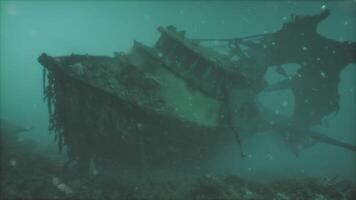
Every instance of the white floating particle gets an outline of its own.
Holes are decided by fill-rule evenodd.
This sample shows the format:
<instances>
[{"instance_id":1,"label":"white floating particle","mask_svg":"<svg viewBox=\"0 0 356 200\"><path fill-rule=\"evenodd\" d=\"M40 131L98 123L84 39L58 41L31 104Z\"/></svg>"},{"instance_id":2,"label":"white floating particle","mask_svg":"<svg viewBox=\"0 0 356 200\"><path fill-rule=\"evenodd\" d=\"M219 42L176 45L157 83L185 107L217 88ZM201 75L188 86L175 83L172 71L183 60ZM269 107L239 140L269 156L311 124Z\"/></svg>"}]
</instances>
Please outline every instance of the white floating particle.
<instances>
[{"instance_id":1,"label":"white floating particle","mask_svg":"<svg viewBox=\"0 0 356 200\"><path fill-rule=\"evenodd\" d=\"M137 123L137 127L138 129L142 129L143 128L143 124L141 123Z\"/></svg>"},{"instance_id":2,"label":"white floating particle","mask_svg":"<svg viewBox=\"0 0 356 200\"><path fill-rule=\"evenodd\" d=\"M158 54L159 57L162 57L163 55L162 51L161 53L160 51Z\"/></svg>"},{"instance_id":3,"label":"white floating particle","mask_svg":"<svg viewBox=\"0 0 356 200\"><path fill-rule=\"evenodd\" d=\"M35 37L38 36L38 31L36 30L31 30L29 33L29 34L31 37Z\"/></svg>"},{"instance_id":4,"label":"white floating particle","mask_svg":"<svg viewBox=\"0 0 356 200\"><path fill-rule=\"evenodd\" d=\"M94 176L98 175L99 173L98 169L97 171L95 168L92 172Z\"/></svg>"},{"instance_id":5,"label":"white floating particle","mask_svg":"<svg viewBox=\"0 0 356 200\"><path fill-rule=\"evenodd\" d=\"M52 180L52 184L56 186L60 184L60 181L58 177L53 177Z\"/></svg>"},{"instance_id":6,"label":"white floating particle","mask_svg":"<svg viewBox=\"0 0 356 200\"><path fill-rule=\"evenodd\" d=\"M302 76L302 75L298 73L297 75L300 79Z\"/></svg>"},{"instance_id":7,"label":"white floating particle","mask_svg":"<svg viewBox=\"0 0 356 200\"><path fill-rule=\"evenodd\" d=\"M326 5L324 3L321 7L321 9L326 9Z\"/></svg>"},{"instance_id":8,"label":"white floating particle","mask_svg":"<svg viewBox=\"0 0 356 200\"><path fill-rule=\"evenodd\" d=\"M15 159L12 159L9 161L9 165L13 167L16 166L17 162Z\"/></svg>"},{"instance_id":9,"label":"white floating particle","mask_svg":"<svg viewBox=\"0 0 356 200\"><path fill-rule=\"evenodd\" d=\"M273 156L271 154L267 154L266 157L267 160L273 160Z\"/></svg>"},{"instance_id":10,"label":"white floating particle","mask_svg":"<svg viewBox=\"0 0 356 200\"><path fill-rule=\"evenodd\" d=\"M336 50L333 50L332 53L335 54L336 54Z\"/></svg>"},{"instance_id":11,"label":"white floating particle","mask_svg":"<svg viewBox=\"0 0 356 200\"><path fill-rule=\"evenodd\" d=\"M319 57L315 60L320 61L322 59Z\"/></svg>"},{"instance_id":12,"label":"white floating particle","mask_svg":"<svg viewBox=\"0 0 356 200\"><path fill-rule=\"evenodd\" d=\"M288 19L285 15L282 19L285 21Z\"/></svg>"},{"instance_id":13,"label":"white floating particle","mask_svg":"<svg viewBox=\"0 0 356 200\"><path fill-rule=\"evenodd\" d=\"M150 19L151 21L151 15L147 14L145 15L144 16L145 20L149 21Z\"/></svg>"},{"instance_id":14,"label":"white floating particle","mask_svg":"<svg viewBox=\"0 0 356 200\"><path fill-rule=\"evenodd\" d=\"M280 114L280 112L277 108L277 110L275 110L275 114L278 115Z\"/></svg>"},{"instance_id":15,"label":"white floating particle","mask_svg":"<svg viewBox=\"0 0 356 200\"><path fill-rule=\"evenodd\" d=\"M251 190L246 189L245 196L252 196L253 194L253 192L249 191ZM250 199L250 198L249 197L249 199Z\"/></svg>"},{"instance_id":16,"label":"white floating particle","mask_svg":"<svg viewBox=\"0 0 356 200\"><path fill-rule=\"evenodd\" d=\"M348 25L349 24L348 21L344 21L344 25Z\"/></svg>"},{"instance_id":17,"label":"white floating particle","mask_svg":"<svg viewBox=\"0 0 356 200\"><path fill-rule=\"evenodd\" d=\"M277 44L274 42L271 43L273 46Z\"/></svg>"},{"instance_id":18,"label":"white floating particle","mask_svg":"<svg viewBox=\"0 0 356 200\"><path fill-rule=\"evenodd\" d=\"M298 144L297 146L297 150L302 150L303 146L304 145Z\"/></svg>"},{"instance_id":19,"label":"white floating particle","mask_svg":"<svg viewBox=\"0 0 356 200\"><path fill-rule=\"evenodd\" d=\"M10 16L17 16L18 14L18 10L16 5L10 5L7 9L7 14Z\"/></svg>"},{"instance_id":20,"label":"white floating particle","mask_svg":"<svg viewBox=\"0 0 356 200\"><path fill-rule=\"evenodd\" d=\"M69 195L73 194L73 192L71 188L67 185L64 183L60 183L62 184L57 185L57 189L63 192L67 195Z\"/></svg>"},{"instance_id":21,"label":"white floating particle","mask_svg":"<svg viewBox=\"0 0 356 200\"><path fill-rule=\"evenodd\" d=\"M308 50L309 49L305 46L303 46L302 49L304 51Z\"/></svg>"},{"instance_id":22,"label":"white floating particle","mask_svg":"<svg viewBox=\"0 0 356 200\"><path fill-rule=\"evenodd\" d=\"M284 107L288 106L288 101L283 101L282 104L283 108Z\"/></svg>"},{"instance_id":23,"label":"white floating particle","mask_svg":"<svg viewBox=\"0 0 356 200\"><path fill-rule=\"evenodd\" d=\"M251 172L252 170L253 169L249 167L248 169L247 167L248 172Z\"/></svg>"},{"instance_id":24,"label":"white floating particle","mask_svg":"<svg viewBox=\"0 0 356 200\"><path fill-rule=\"evenodd\" d=\"M323 78L327 77L326 76L326 75L322 70L320 73Z\"/></svg>"}]
</instances>

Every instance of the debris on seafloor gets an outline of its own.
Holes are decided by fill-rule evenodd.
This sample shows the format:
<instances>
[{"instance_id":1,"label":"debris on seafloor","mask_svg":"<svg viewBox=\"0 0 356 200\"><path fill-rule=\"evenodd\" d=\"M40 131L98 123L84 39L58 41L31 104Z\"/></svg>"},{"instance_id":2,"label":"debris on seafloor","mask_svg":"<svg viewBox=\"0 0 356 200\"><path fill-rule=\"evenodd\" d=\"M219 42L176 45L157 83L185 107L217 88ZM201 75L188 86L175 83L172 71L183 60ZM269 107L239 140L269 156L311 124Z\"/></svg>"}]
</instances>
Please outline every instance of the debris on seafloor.
<instances>
[{"instance_id":1,"label":"debris on seafloor","mask_svg":"<svg viewBox=\"0 0 356 200\"><path fill-rule=\"evenodd\" d=\"M326 178L312 177L294 178L260 182L255 182L246 180L234 175L192 175L186 174L182 177L180 174L174 175L170 175L160 172L150 175L148 173L140 179L137 178L137 170L132 169L125 176L112 174L101 174L86 177L69 175L59 166L42 156L31 151L32 145L14 144L11 146L4 146L9 150L5 156L9 154L18 156L18 160L22 163L13 168L1 161L1 186L0 199L61 199L65 200L76 199L94 199L98 200L131 199L143 200L164 199L185 199L192 200L219 199L224 200L228 199L249 200L297 200L301 199L316 200L353 200L356 196L356 185L350 181L336 178ZM31 163L31 167L28 167L28 163Z\"/></svg>"}]
</instances>

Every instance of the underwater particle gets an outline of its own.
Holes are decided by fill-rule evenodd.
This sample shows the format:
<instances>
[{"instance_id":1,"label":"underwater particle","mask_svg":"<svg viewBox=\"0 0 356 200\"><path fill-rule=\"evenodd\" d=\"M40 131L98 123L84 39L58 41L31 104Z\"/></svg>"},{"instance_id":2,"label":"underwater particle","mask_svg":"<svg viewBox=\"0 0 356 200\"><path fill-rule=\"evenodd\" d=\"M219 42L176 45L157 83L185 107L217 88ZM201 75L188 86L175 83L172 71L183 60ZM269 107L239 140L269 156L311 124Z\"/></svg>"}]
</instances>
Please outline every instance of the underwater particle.
<instances>
[{"instance_id":1,"label":"underwater particle","mask_svg":"<svg viewBox=\"0 0 356 200\"><path fill-rule=\"evenodd\" d=\"M251 172L252 170L252 168L250 167L246 169L248 170L246 171Z\"/></svg>"},{"instance_id":2,"label":"underwater particle","mask_svg":"<svg viewBox=\"0 0 356 200\"><path fill-rule=\"evenodd\" d=\"M17 16L18 14L18 9L16 5L10 5L7 9L7 14L11 16Z\"/></svg>"},{"instance_id":3,"label":"underwater particle","mask_svg":"<svg viewBox=\"0 0 356 200\"><path fill-rule=\"evenodd\" d=\"M319 57L315 59L318 61L320 61L322 59Z\"/></svg>"},{"instance_id":4,"label":"underwater particle","mask_svg":"<svg viewBox=\"0 0 356 200\"><path fill-rule=\"evenodd\" d=\"M60 184L60 181L58 177L53 177L52 180L52 184L56 186Z\"/></svg>"},{"instance_id":5,"label":"underwater particle","mask_svg":"<svg viewBox=\"0 0 356 200\"><path fill-rule=\"evenodd\" d=\"M277 44L274 42L270 43L274 46Z\"/></svg>"},{"instance_id":6,"label":"underwater particle","mask_svg":"<svg viewBox=\"0 0 356 200\"><path fill-rule=\"evenodd\" d=\"M161 53L160 51L158 54L159 57L162 57L163 55L162 51Z\"/></svg>"},{"instance_id":7,"label":"underwater particle","mask_svg":"<svg viewBox=\"0 0 356 200\"><path fill-rule=\"evenodd\" d=\"M95 169L92 171L93 176L94 175L95 176L99 174L99 171Z\"/></svg>"},{"instance_id":8,"label":"underwater particle","mask_svg":"<svg viewBox=\"0 0 356 200\"><path fill-rule=\"evenodd\" d=\"M348 21L343 21L345 22L342 24L347 25L349 24Z\"/></svg>"},{"instance_id":9,"label":"underwater particle","mask_svg":"<svg viewBox=\"0 0 356 200\"><path fill-rule=\"evenodd\" d=\"M244 22L249 22L249 20L245 17L242 18Z\"/></svg>"},{"instance_id":10,"label":"underwater particle","mask_svg":"<svg viewBox=\"0 0 356 200\"><path fill-rule=\"evenodd\" d=\"M326 9L326 5L324 3L321 7L321 9L324 9L322 10Z\"/></svg>"},{"instance_id":11,"label":"underwater particle","mask_svg":"<svg viewBox=\"0 0 356 200\"><path fill-rule=\"evenodd\" d=\"M145 15L144 16L145 20L149 21L150 19L151 21L151 15L147 14Z\"/></svg>"},{"instance_id":12,"label":"underwater particle","mask_svg":"<svg viewBox=\"0 0 356 200\"><path fill-rule=\"evenodd\" d=\"M282 19L285 21L288 19L285 15Z\"/></svg>"},{"instance_id":13,"label":"underwater particle","mask_svg":"<svg viewBox=\"0 0 356 200\"><path fill-rule=\"evenodd\" d=\"M204 24L202 25L207 24L207 21L205 20L201 20L201 24Z\"/></svg>"},{"instance_id":14,"label":"underwater particle","mask_svg":"<svg viewBox=\"0 0 356 200\"><path fill-rule=\"evenodd\" d=\"M137 123L137 127L139 130L143 129L143 124L141 123Z\"/></svg>"},{"instance_id":15,"label":"underwater particle","mask_svg":"<svg viewBox=\"0 0 356 200\"><path fill-rule=\"evenodd\" d=\"M67 195L69 195L73 194L73 192L71 188L67 185L65 183L61 183L57 185L57 189L63 192Z\"/></svg>"},{"instance_id":16,"label":"underwater particle","mask_svg":"<svg viewBox=\"0 0 356 200\"><path fill-rule=\"evenodd\" d=\"M280 113L280 112L277 108L275 111L276 116L277 115L281 114Z\"/></svg>"},{"instance_id":17,"label":"underwater particle","mask_svg":"<svg viewBox=\"0 0 356 200\"><path fill-rule=\"evenodd\" d=\"M31 37L35 37L38 36L38 31L36 30L31 30L29 33L29 34Z\"/></svg>"},{"instance_id":18,"label":"underwater particle","mask_svg":"<svg viewBox=\"0 0 356 200\"><path fill-rule=\"evenodd\" d=\"M255 196L253 192L246 188L243 188L243 199L254 199L254 195Z\"/></svg>"},{"instance_id":19,"label":"underwater particle","mask_svg":"<svg viewBox=\"0 0 356 200\"><path fill-rule=\"evenodd\" d=\"M324 79L326 76L325 72L321 71L320 74Z\"/></svg>"},{"instance_id":20,"label":"underwater particle","mask_svg":"<svg viewBox=\"0 0 356 200\"><path fill-rule=\"evenodd\" d=\"M267 154L266 157L267 160L273 160L273 156L271 154Z\"/></svg>"},{"instance_id":21,"label":"underwater particle","mask_svg":"<svg viewBox=\"0 0 356 200\"><path fill-rule=\"evenodd\" d=\"M284 107L287 107L288 105L288 101L284 100L282 103L283 108Z\"/></svg>"},{"instance_id":22,"label":"underwater particle","mask_svg":"<svg viewBox=\"0 0 356 200\"><path fill-rule=\"evenodd\" d=\"M351 93L355 92L354 91L354 88L350 88L349 91Z\"/></svg>"},{"instance_id":23,"label":"underwater particle","mask_svg":"<svg viewBox=\"0 0 356 200\"><path fill-rule=\"evenodd\" d=\"M309 49L305 46L303 46L302 49L303 51L307 51Z\"/></svg>"},{"instance_id":24,"label":"underwater particle","mask_svg":"<svg viewBox=\"0 0 356 200\"><path fill-rule=\"evenodd\" d=\"M16 159L12 159L9 161L9 165L12 167L16 166L17 162Z\"/></svg>"},{"instance_id":25,"label":"underwater particle","mask_svg":"<svg viewBox=\"0 0 356 200\"><path fill-rule=\"evenodd\" d=\"M324 196L320 194L316 194L316 197L315 195L314 200L327 200Z\"/></svg>"},{"instance_id":26,"label":"underwater particle","mask_svg":"<svg viewBox=\"0 0 356 200\"><path fill-rule=\"evenodd\" d=\"M278 192L277 194L276 192L275 198L274 196L273 200L289 200L290 199L289 196L286 195L286 194Z\"/></svg>"},{"instance_id":27,"label":"underwater particle","mask_svg":"<svg viewBox=\"0 0 356 200\"><path fill-rule=\"evenodd\" d=\"M336 54L336 50L333 50L332 53L335 54Z\"/></svg>"}]
</instances>

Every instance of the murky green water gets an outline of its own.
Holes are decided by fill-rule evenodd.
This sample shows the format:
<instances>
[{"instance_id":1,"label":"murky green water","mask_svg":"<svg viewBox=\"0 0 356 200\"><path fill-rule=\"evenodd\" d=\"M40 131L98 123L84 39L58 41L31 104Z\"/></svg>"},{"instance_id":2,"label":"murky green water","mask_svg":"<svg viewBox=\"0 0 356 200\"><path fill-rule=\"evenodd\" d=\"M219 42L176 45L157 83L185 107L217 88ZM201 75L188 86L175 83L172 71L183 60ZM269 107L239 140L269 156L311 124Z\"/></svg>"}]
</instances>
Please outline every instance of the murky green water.
<instances>
[{"instance_id":1,"label":"murky green water","mask_svg":"<svg viewBox=\"0 0 356 200\"><path fill-rule=\"evenodd\" d=\"M355 199L356 163L356 153L351 150L356 144L355 120L356 116L355 91L356 84L355 51L356 0L351 0L337 1L136 1L1 1L0 46L0 112L2 141L1 146L1 183L0 198L9 199L27 198L36 199L80 198L85 199L315 199ZM134 55L134 40L152 48L162 35L156 28L171 26L176 27L177 31L185 31L186 43L207 49L196 51L213 59L212 63L222 63L230 58L232 72L246 75L249 80L244 87L225 86L232 94L228 98L220 87L211 95L209 87L215 83L196 78L207 71L192 73L192 82L187 81L187 75L177 76L164 60L180 62L177 48L169 44L167 53L156 44L154 51L159 62ZM54 104L50 108L66 110L66 114L59 115L57 134L49 132L49 107L43 100L43 66L37 61L42 52L59 62L57 56L84 55L75 62L64 58L75 78L86 77L87 71L99 74L96 80L92 77L80 81L91 84L89 88L64 78L58 85L68 85L53 92L63 92L63 105ZM268 35L277 32L296 15L301 16L317 15L329 8L331 15L318 24L317 33L323 36L323 42L318 43L318 38L306 38L306 45L295 44L293 37L282 38L279 43L269 39ZM243 38L260 34L267 40L245 40L244 53L251 58L246 66L234 61L233 53L244 59L236 52L226 54L228 44L225 39ZM255 88L273 86L285 80L295 80L295 84L303 84L303 89L270 91ZM109 82L116 70L104 68L111 62L118 67L129 65L136 69L117 76L117 83ZM286 53L297 46L299 56L314 55L302 61L290 59L282 51L272 50L284 46ZM129 98L117 93L112 97L98 91L106 87L108 93L118 92L123 80L127 80ZM322 83L310 81L298 81L298 75L305 66L309 67L306 76L317 77ZM289 132L304 132L311 130L324 135L319 137L290 136ZM70 130L65 133L62 153L58 153L58 141L62 130ZM148 90L155 92L156 84L160 103L150 105L152 97ZM229 123L239 128L241 145L237 142ZM168 105L164 117L161 111L150 110L151 106L157 109L162 101ZM101 56L114 57L118 60L103 61L96 57L90 60L88 56ZM319 108L327 113L316 120L312 117ZM277 131L269 126L281 123L289 128ZM341 68L330 73L322 69L334 65ZM212 39L218 40L196 43L188 39ZM263 70L254 71L253 66L262 66L274 63ZM330 112L318 106L330 102ZM86 63L99 62L89 69ZM87 166L81 167L81 160L85 160ZM88 174L81 173L82 168L87 168ZM226 98L233 105L226 107ZM215 60L214 54L224 55ZM235 121L226 118L237 116ZM262 118L248 117L255 114ZM51 86L47 78L45 86ZM190 122L179 123L177 119ZM327 91L318 96L320 90ZM215 64L219 68L225 64ZM346 144L352 147L341 148ZM242 112L248 113L240 118ZM119 97L120 101L111 100ZM300 115L296 110L303 110Z\"/></svg>"}]
</instances>

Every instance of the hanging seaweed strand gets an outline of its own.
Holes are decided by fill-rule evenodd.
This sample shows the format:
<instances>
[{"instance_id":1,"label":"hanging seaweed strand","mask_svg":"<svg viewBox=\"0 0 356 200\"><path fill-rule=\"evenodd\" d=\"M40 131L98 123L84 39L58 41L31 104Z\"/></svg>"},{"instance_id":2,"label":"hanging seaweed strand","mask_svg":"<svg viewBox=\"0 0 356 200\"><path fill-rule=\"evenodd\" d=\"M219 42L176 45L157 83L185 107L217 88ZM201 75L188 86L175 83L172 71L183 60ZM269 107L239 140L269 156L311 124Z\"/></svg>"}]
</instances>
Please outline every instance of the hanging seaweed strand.
<instances>
[{"instance_id":1,"label":"hanging seaweed strand","mask_svg":"<svg viewBox=\"0 0 356 200\"><path fill-rule=\"evenodd\" d=\"M59 107L60 103L57 99L61 92L60 91L60 84L58 84L56 79L59 75L58 76L55 72L49 71L47 71L46 68L43 72L43 87L44 101L47 102L49 121L49 127L48 129L50 133L54 132L54 138L58 143L59 152L63 151L62 150L63 142L63 130L61 118L58 113L61 108Z\"/></svg>"}]
</instances>

